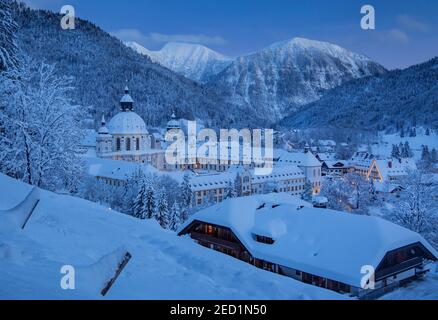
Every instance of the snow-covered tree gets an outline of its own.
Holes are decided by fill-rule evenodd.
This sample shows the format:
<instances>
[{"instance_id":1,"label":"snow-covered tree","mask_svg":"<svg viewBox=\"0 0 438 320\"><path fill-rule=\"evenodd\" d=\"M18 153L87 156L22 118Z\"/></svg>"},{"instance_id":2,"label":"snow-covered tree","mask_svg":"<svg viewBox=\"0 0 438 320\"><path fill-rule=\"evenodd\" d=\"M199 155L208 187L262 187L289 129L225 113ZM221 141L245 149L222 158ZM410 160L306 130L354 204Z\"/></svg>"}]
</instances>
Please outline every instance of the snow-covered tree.
<instances>
[{"instance_id":1,"label":"snow-covered tree","mask_svg":"<svg viewBox=\"0 0 438 320\"><path fill-rule=\"evenodd\" d=\"M165 191L163 190L162 190L158 193L157 198L157 203L156 207L155 218L164 230L168 228L171 221L170 212L167 200L166 199Z\"/></svg>"},{"instance_id":2,"label":"snow-covered tree","mask_svg":"<svg viewBox=\"0 0 438 320\"><path fill-rule=\"evenodd\" d=\"M176 202L175 202L171 209L169 226L168 227L169 230L176 231L181 225L183 223L182 214L179 204Z\"/></svg>"},{"instance_id":3,"label":"snow-covered tree","mask_svg":"<svg viewBox=\"0 0 438 320\"><path fill-rule=\"evenodd\" d=\"M150 184L148 184L146 190L144 204L144 210L143 208L144 214L146 219L153 219L156 213L156 203L155 194L153 186Z\"/></svg>"},{"instance_id":4,"label":"snow-covered tree","mask_svg":"<svg viewBox=\"0 0 438 320\"><path fill-rule=\"evenodd\" d=\"M149 186L148 182L146 179L142 179L140 183L137 196L133 204L133 216L139 219L143 219L143 221L146 217L146 203L147 199L146 194L147 196L147 190Z\"/></svg>"},{"instance_id":5,"label":"snow-covered tree","mask_svg":"<svg viewBox=\"0 0 438 320\"><path fill-rule=\"evenodd\" d=\"M351 188L350 200L350 204L352 209L356 210L357 213L368 213L368 208L372 202L372 194L370 186L370 183L365 180L360 174L350 173L346 175L345 174L344 179L346 184L346 188Z\"/></svg>"},{"instance_id":6,"label":"snow-covered tree","mask_svg":"<svg viewBox=\"0 0 438 320\"><path fill-rule=\"evenodd\" d=\"M438 153L436 149L435 148L431 151L430 156L430 161L432 164L436 164L438 161Z\"/></svg>"},{"instance_id":7,"label":"snow-covered tree","mask_svg":"<svg viewBox=\"0 0 438 320\"><path fill-rule=\"evenodd\" d=\"M417 132L416 127L413 127L410 132L410 137L416 137L417 136Z\"/></svg>"},{"instance_id":8,"label":"snow-covered tree","mask_svg":"<svg viewBox=\"0 0 438 320\"><path fill-rule=\"evenodd\" d=\"M406 136L404 127L401 127L400 133L400 137L402 138L406 138L404 137Z\"/></svg>"},{"instance_id":9,"label":"snow-covered tree","mask_svg":"<svg viewBox=\"0 0 438 320\"><path fill-rule=\"evenodd\" d=\"M27 58L23 58L19 67L0 75L0 123L2 123L2 133L0 137L0 168L2 172L36 186L55 191L61 189L75 192L82 175L82 164L79 147L83 132L80 127L81 120L85 117L85 108L72 103L70 96L72 89L72 78L56 76L55 66L35 62Z\"/></svg>"},{"instance_id":10,"label":"snow-covered tree","mask_svg":"<svg viewBox=\"0 0 438 320\"><path fill-rule=\"evenodd\" d=\"M394 145L392 147L391 157L395 159L400 159L401 157L401 153L399 147L400 146Z\"/></svg>"},{"instance_id":11,"label":"snow-covered tree","mask_svg":"<svg viewBox=\"0 0 438 320\"><path fill-rule=\"evenodd\" d=\"M401 146L401 157L404 158L411 158L413 157L413 153L411 148L409 144L410 143L406 141L404 145L402 143Z\"/></svg>"},{"instance_id":12,"label":"snow-covered tree","mask_svg":"<svg viewBox=\"0 0 438 320\"><path fill-rule=\"evenodd\" d=\"M11 5L11 0L0 0L0 72L16 67L18 65L17 54L18 49L17 48L15 38L15 34L18 28L12 16Z\"/></svg>"},{"instance_id":13,"label":"snow-covered tree","mask_svg":"<svg viewBox=\"0 0 438 320\"><path fill-rule=\"evenodd\" d=\"M423 170L427 170L426 171L430 169L432 164L431 153L428 146L424 146L423 144L422 148L422 152L421 159L419 163L419 167Z\"/></svg>"},{"instance_id":14,"label":"snow-covered tree","mask_svg":"<svg viewBox=\"0 0 438 320\"><path fill-rule=\"evenodd\" d=\"M302 195L302 199L305 201L312 202L313 198L313 188L311 182L308 180L306 180L306 181L303 194Z\"/></svg>"},{"instance_id":15,"label":"snow-covered tree","mask_svg":"<svg viewBox=\"0 0 438 320\"><path fill-rule=\"evenodd\" d=\"M427 146L423 146L422 149L422 155L421 159L424 161L429 161L430 157L429 147Z\"/></svg>"},{"instance_id":16,"label":"snow-covered tree","mask_svg":"<svg viewBox=\"0 0 438 320\"><path fill-rule=\"evenodd\" d=\"M232 181L229 181L225 190L225 195L224 199L226 200L227 199L236 198L237 195L236 194L234 185Z\"/></svg>"},{"instance_id":17,"label":"snow-covered tree","mask_svg":"<svg viewBox=\"0 0 438 320\"><path fill-rule=\"evenodd\" d=\"M188 209L191 207L193 194L191 189L190 182L190 177L187 173L186 175L184 175L183 181L180 187L181 191L180 198L180 203L182 207L182 209Z\"/></svg>"},{"instance_id":18,"label":"snow-covered tree","mask_svg":"<svg viewBox=\"0 0 438 320\"><path fill-rule=\"evenodd\" d=\"M437 187L436 183L421 171L413 171L401 181L404 189L399 198L394 203L394 211L391 216L393 221L413 231L420 233L438 246L438 234L435 232L438 224L438 216L437 212L438 208L437 193Z\"/></svg>"},{"instance_id":19,"label":"snow-covered tree","mask_svg":"<svg viewBox=\"0 0 438 320\"><path fill-rule=\"evenodd\" d=\"M137 198L140 187L142 182L144 182L145 178L143 170L139 166L128 178L125 184L121 187L121 191L120 200L115 206L118 210L126 214L130 215L134 215L134 203Z\"/></svg>"},{"instance_id":20,"label":"snow-covered tree","mask_svg":"<svg viewBox=\"0 0 438 320\"><path fill-rule=\"evenodd\" d=\"M234 193L236 197L241 197L242 195L242 179L240 175L241 174L237 174L237 175L234 181Z\"/></svg>"},{"instance_id":21,"label":"snow-covered tree","mask_svg":"<svg viewBox=\"0 0 438 320\"><path fill-rule=\"evenodd\" d=\"M330 180L326 178L323 182L321 189L321 195L328 199L328 206L330 209L337 210L341 211L346 209L345 203L347 202L347 198L346 194L343 190L344 186L343 182L339 179Z\"/></svg>"},{"instance_id":22,"label":"snow-covered tree","mask_svg":"<svg viewBox=\"0 0 438 320\"><path fill-rule=\"evenodd\" d=\"M327 180L323 183L322 190L322 195L328 199L330 209L353 212L359 214L367 214L370 206L378 204L378 198L375 191L374 182L368 182L360 175L353 173L349 173L339 179L333 180Z\"/></svg>"}]
</instances>

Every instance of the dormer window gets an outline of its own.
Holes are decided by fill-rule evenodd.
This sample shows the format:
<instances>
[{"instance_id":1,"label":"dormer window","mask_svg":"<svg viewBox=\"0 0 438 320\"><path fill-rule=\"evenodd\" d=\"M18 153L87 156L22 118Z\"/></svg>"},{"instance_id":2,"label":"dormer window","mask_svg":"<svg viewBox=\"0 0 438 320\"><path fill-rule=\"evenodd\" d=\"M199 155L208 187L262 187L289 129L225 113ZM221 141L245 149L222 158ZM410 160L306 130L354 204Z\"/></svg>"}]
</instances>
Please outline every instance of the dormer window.
<instances>
[{"instance_id":1,"label":"dormer window","mask_svg":"<svg viewBox=\"0 0 438 320\"><path fill-rule=\"evenodd\" d=\"M257 235L254 235L254 238L257 242L265 244L272 245L275 243L275 240L269 237Z\"/></svg>"}]
</instances>

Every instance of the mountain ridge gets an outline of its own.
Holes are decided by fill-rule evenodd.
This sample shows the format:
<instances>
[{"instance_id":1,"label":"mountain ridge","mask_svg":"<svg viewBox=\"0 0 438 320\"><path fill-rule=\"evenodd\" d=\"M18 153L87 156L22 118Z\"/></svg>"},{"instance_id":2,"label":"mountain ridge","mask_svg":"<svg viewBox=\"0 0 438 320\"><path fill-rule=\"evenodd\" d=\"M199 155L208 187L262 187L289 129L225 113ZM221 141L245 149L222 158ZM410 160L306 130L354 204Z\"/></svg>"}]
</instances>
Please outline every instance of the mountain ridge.
<instances>
[{"instance_id":1,"label":"mountain ridge","mask_svg":"<svg viewBox=\"0 0 438 320\"><path fill-rule=\"evenodd\" d=\"M398 127L402 124L409 126L413 124L418 124L438 127L438 56L426 62L401 70L397 69L380 76L358 79L347 83L326 93L321 99L303 107L295 114L290 115L278 123L279 127L294 128L324 127L347 128L363 127L365 129L380 130Z\"/></svg>"},{"instance_id":2,"label":"mountain ridge","mask_svg":"<svg viewBox=\"0 0 438 320\"><path fill-rule=\"evenodd\" d=\"M387 73L386 69L364 56L352 52L333 44L301 38L294 38L289 40L275 43L258 52L237 58L233 63L210 81L207 85L218 89L221 95L226 97L234 103L254 109L257 114L264 114L270 122L276 122L301 106L319 99L325 92L351 80L364 77Z\"/></svg>"}]
</instances>

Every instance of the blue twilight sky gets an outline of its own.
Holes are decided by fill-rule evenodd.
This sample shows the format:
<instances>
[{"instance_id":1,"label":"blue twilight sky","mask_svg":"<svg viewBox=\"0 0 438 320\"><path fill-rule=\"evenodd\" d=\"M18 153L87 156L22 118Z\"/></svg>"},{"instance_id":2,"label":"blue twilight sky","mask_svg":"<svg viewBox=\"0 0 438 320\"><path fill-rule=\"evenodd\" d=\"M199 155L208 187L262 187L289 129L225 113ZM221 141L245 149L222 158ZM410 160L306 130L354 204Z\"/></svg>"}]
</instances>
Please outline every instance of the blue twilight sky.
<instances>
[{"instance_id":1,"label":"blue twilight sky","mask_svg":"<svg viewBox=\"0 0 438 320\"><path fill-rule=\"evenodd\" d=\"M201 43L226 55L235 56L254 52L275 42L297 37L332 42L351 50L368 56L388 68L402 68L425 61L438 55L438 0L245 0L67 0L23 0L33 7L59 11L62 5L69 4L74 5L77 16L92 21L104 29L126 41L136 41L150 49L159 49L168 41ZM363 31L360 27L361 16L360 8L367 4L373 5L376 11L376 30Z\"/></svg>"}]
</instances>

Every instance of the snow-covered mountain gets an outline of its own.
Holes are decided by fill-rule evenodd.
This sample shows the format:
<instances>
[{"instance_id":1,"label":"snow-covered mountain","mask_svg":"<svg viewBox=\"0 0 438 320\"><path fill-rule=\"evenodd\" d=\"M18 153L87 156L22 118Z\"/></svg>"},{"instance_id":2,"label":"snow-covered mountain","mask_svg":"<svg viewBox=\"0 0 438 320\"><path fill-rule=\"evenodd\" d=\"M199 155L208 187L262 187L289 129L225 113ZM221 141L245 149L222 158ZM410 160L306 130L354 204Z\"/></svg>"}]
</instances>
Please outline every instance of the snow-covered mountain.
<instances>
[{"instance_id":1,"label":"snow-covered mountain","mask_svg":"<svg viewBox=\"0 0 438 320\"><path fill-rule=\"evenodd\" d=\"M228 67L210 82L211 87L221 90L222 95L235 103L251 106L258 114L262 114L270 121L278 120L294 111L298 107L316 100L326 91L351 80L368 76L383 74L387 71L380 65L361 55L352 52L333 44L298 38L274 44L256 53L238 58Z\"/></svg>"},{"instance_id":2,"label":"snow-covered mountain","mask_svg":"<svg viewBox=\"0 0 438 320\"><path fill-rule=\"evenodd\" d=\"M402 70L394 70L380 76L360 79L355 80L338 87L326 93L321 99L303 107L296 113L282 120L279 125L288 128L314 128L331 126L338 128L344 128L381 129L394 128L402 126L407 128L413 124L422 125L429 127L438 127L438 114L437 110L438 96L438 56L430 61Z\"/></svg>"},{"instance_id":3,"label":"snow-covered mountain","mask_svg":"<svg viewBox=\"0 0 438 320\"><path fill-rule=\"evenodd\" d=\"M202 83L206 82L222 71L231 64L232 59L201 45L182 43L177 43L173 42L166 44L160 51L151 51L135 42L127 42L126 45L141 54L150 57L152 61L158 63L163 66L188 78Z\"/></svg>"}]
</instances>

